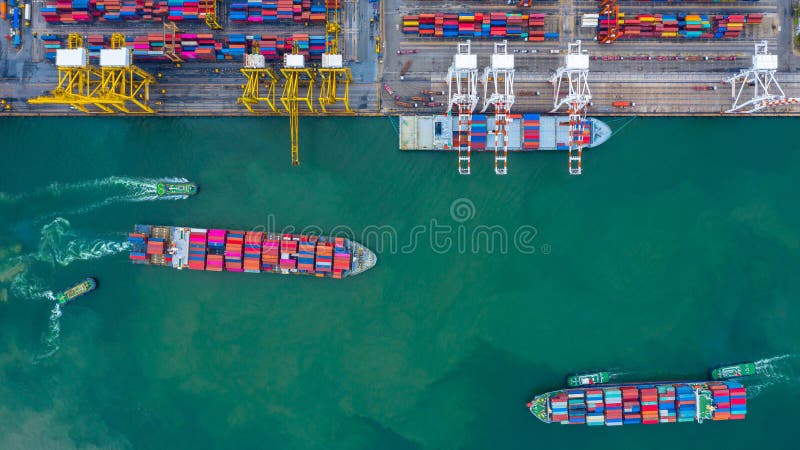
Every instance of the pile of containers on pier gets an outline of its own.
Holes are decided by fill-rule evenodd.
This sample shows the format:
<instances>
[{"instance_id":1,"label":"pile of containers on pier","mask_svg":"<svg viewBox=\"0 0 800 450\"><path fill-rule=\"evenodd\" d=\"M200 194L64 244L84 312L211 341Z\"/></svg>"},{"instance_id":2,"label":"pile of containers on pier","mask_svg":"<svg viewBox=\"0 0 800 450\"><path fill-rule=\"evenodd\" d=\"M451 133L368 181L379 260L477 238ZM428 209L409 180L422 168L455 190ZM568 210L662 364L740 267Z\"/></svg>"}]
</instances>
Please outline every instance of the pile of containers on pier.
<instances>
[{"instance_id":1,"label":"pile of containers on pier","mask_svg":"<svg viewBox=\"0 0 800 450\"><path fill-rule=\"evenodd\" d=\"M641 424L642 420L641 407L639 400L639 392L637 387L633 386L625 386L620 388L623 402L623 424Z\"/></svg>"},{"instance_id":2,"label":"pile of containers on pier","mask_svg":"<svg viewBox=\"0 0 800 450\"><path fill-rule=\"evenodd\" d=\"M540 132L540 118L538 114L524 114L522 117L523 141L523 149L528 150L539 150Z\"/></svg>"},{"instance_id":3,"label":"pile of containers on pier","mask_svg":"<svg viewBox=\"0 0 800 450\"><path fill-rule=\"evenodd\" d=\"M176 33L175 53L185 60L233 60L242 59L246 53L249 53L254 43L258 43L260 53L270 60L276 60L286 53L291 53L293 45L298 45L299 53L304 55L311 61L319 61L325 50L325 36L297 33L287 36L263 35L247 36L243 34L230 34L223 40L215 40L212 33ZM132 49L135 60L155 60L162 61L167 59L164 54L165 42L163 33L151 33L146 35L126 36L126 47ZM90 58L99 58L100 49L110 48L110 35L88 35L87 46ZM64 47L65 37L53 35L43 35L42 39L45 45L45 57L51 60L55 59L56 50Z\"/></svg>"},{"instance_id":4,"label":"pile of containers on pier","mask_svg":"<svg viewBox=\"0 0 800 450\"><path fill-rule=\"evenodd\" d=\"M230 7L229 13L231 21L239 23L273 23L282 22L305 23L324 23L326 19L324 6L317 5L313 7L310 0L235 0Z\"/></svg>"},{"instance_id":5,"label":"pile of containers on pier","mask_svg":"<svg viewBox=\"0 0 800 450\"><path fill-rule=\"evenodd\" d=\"M227 235L225 249L225 268L227 271L238 272L242 272L242 261L244 237L244 231L232 230L228 230Z\"/></svg>"},{"instance_id":6,"label":"pile of containers on pier","mask_svg":"<svg viewBox=\"0 0 800 450\"><path fill-rule=\"evenodd\" d=\"M96 19L101 22L144 21L160 22L166 19L174 22L205 20L208 9L207 2L201 2L197 0L46 0L44 5L41 9L41 13L46 22L53 23L68 23L91 22Z\"/></svg>"},{"instance_id":7,"label":"pile of containers on pier","mask_svg":"<svg viewBox=\"0 0 800 450\"><path fill-rule=\"evenodd\" d=\"M487 143L487 115L476 114L472 116L471 133L471 148L477 150L485 150Z\"/></svg>"},{"instance_id":8,"label":"pile of containers on pier","mask_svg":"<svg viewBox=\"0 0 800 450\"><path fill-rule=\"evenodd\" d=\"M190 234L188 255L189 259L188 265L190 270L205 270L206 246L206 232L202 231L191 231Z\"/></svg>"},{"instance_id":9,"label":"pile of containers on pier","mask_svg":"<svg viewBox=\"0 0 800 450\"><path fill-rule=\"evenodd\" d=\"M496 38L522 38L523 40L540 41L547 39L558 39L558 33L544 33L545 14L527 14L494 12L490 13L477 12L473 13L448 14L444 13L425 13L402 16L403 33L424 37L456 38L460 37L469 38L487 37Z\"/></svg>"},{"instance_id":10,"label":"pile of containers on pier","mask_svg":"<svg viewBox=\"0 0 800 450\"><path fill-rule=\"evenodd\" d=\"M618 37L624 39L727 39L736 38L740 36L746 24L757 24L762 22L763 14L733 15L713 15L680 13L676 14L640 14L627 16L621 12L617 18L607 18L601 19L598 28L598 35L608 31L615 21L619 29Z\"/></svg>"}]
</instances>

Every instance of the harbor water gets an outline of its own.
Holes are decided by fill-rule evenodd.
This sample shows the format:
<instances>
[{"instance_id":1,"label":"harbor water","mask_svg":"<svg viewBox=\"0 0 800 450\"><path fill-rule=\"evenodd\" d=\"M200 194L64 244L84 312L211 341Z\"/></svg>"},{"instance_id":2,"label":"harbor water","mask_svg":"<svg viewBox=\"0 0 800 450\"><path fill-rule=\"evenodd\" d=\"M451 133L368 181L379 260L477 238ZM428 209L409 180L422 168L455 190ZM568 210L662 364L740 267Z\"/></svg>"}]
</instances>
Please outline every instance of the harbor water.
<instances>
[{"instance_id":1,"label":"harbor water","mask_svg":"<svg viewBox=\"0 0 800 450\"><path fill-rule=\"evenodd\" d=\"M0 443L1 449L252 449L510 449L529 448L660 449L691 448L707 442L726 448L768 447L797 449L795 420L800 409L800 277L800 214L795 193L800 157L791 119L647 119L607 121L618 133L601 147L584 152L583 176L568 176L566 152L511 154L508 176L494 176L492 154L472 155L472 176L458 176L455 153L399 152L395 125L387 119L301 118L301 167L291 168L286 119L5 118L0 123L4 169L0 187ZM363 274L342 280L260 274L195 272L129 264L126 237L135 223L250 229L257 227L348 234L378 253L378 265ZM751 382L746 421L589 428L542 424L524 407L533 395L563 386L565 373L608 368L617 382L705 378L714 364L758 360L762 373ZM153 179L182 177L200 184L198 196L166 201L154 194ZM52 295L88 276L97 277L98 290L58 309Z\"/></svg>"}]
</instances>

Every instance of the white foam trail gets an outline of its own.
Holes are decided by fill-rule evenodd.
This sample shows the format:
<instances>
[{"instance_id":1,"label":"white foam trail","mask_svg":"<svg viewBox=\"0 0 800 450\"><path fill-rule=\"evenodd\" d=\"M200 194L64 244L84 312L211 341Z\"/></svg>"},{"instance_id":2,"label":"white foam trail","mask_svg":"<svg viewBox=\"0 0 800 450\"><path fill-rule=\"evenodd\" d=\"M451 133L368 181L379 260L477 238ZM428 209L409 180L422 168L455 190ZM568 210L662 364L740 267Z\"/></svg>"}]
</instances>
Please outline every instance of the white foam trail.
<instances>
[{"instance_id":1,"label":"white foam trail","mask_svg":"<svg viewBox=\"0 0 800 450\"><path fill-rule=\"evenodd\" d=\"M42 360L50 357L56 353L60 348L60 319L62 315L60 304L56 302L50 313L48 329L42 334L42 342L45 347L44 353L34 356L34 362L38 362Z\"/></svg>"},{"instance_id":2,"label":"white foam trail","mask_svg":"<svg viewBox=\"0 0 800 450\"><path fill-rule=\"evenodd\" d=\"M752 376L742 378L742 382L747 383L748 394L748 398L754 398L769 388L780 385L791 385L800 382L800 356L792 354L784 354L755 361L756 369L756 374Z\"/></svg>"},{"instance_id":3,"label":"white foam trail","mask_svg":"<svg viewBox=\"0 0 800 450\"><path fill-rule=\"evenodd\" d=\"M31 280L26 268L26 271L20 273L13 278L11 282L11 291L14 295L22 298L55 300L55 295L53 291L44 289L41 282L37 279Z\"/></svg>"},{"instance_id":4,"label":"white foam trail","mask_svg":"<svg viewBox=\"0 0 800 450\"><path fill-rule=\"evenodd\" d=\"M129 249L129 243L125 241L103 240L104 239L86 240L80 239L72 232L70 224L66 219L60 217L42 227L42 233L38 253L33 255L36 260L53 263L55 265L66 266L75 261L96 259L122 252Z\"/></svg>"},{"instance_id":5,"label":"white foam trail","mask_svg":"<svg viewBox=\"0 0 800 450\"><path fill-rule=\"evenodd\" d=\"M0 192L0 203L12 204L46 196L60 198L71 194L75 202L83 202L90 193L94 191L107 197L88 204L47 214L36 220L45 220L57 216L71 214L82 214L98 208L117 203L165 200L178 200L187 198L189 196L157 196L157 185L158 181L179 182L187 182L186 178L168 177L158 179L123 177L112 176L107 178L73 183L51 183L50 185L17 195L10 195Z\"/></svg>"}]
</instances>

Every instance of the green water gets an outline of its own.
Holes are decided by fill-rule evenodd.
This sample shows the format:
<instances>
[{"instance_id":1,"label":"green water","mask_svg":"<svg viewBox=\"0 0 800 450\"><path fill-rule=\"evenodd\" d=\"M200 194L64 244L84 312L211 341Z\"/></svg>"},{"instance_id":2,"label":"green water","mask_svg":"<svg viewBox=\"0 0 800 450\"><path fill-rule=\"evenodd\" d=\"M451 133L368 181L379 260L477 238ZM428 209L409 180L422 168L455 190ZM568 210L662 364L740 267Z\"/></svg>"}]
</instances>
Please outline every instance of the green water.
<instances>
[{"instance_id":1,"label":"green water","mask_svg":"<svg viewBox=\"0 0 800 450\"><path fill-rule=\"evenodd\" d=\"M0 305L0 448L273 449L491 449L543 448L689 449L707 442L721 448L795 448L800 366L795 356L764 365L775 367L760 381L744 422L593 428L541 424L524 408L531 395L563 386L565 373L586 368L610 368L633 379L701 378L717 363L800 354L797 174L800 170L800 149L793 135L795 120L639 119L599 149L586 151L583 177L569 177L565 154L511 155L509 176L494 176L491 155L474 155L471 177L457 175L455 154L400 153L394 129L387 119L302 119L301 168L291 168L284 119L5 119L0 122L4 168L0 183L0 272L23 263L25 272L1 283L8 299ZM244 228L270 223L280 226L348 227L357 239L379 226L384 237L365 236L380 258L373 271L341 281L285 276L177 271L128 264L124 236L135 222ZM61 318L49 322L52 306L44 291L64 288L90 274L99 279L98 291L64 308ZM153 201L146 179L183 176L201 185L198 196L181 201ZM462 240L486 224L511 239L506 252ZM397 233L397 250L387 238L390 229Z\"/></svg>"}]
</instances>

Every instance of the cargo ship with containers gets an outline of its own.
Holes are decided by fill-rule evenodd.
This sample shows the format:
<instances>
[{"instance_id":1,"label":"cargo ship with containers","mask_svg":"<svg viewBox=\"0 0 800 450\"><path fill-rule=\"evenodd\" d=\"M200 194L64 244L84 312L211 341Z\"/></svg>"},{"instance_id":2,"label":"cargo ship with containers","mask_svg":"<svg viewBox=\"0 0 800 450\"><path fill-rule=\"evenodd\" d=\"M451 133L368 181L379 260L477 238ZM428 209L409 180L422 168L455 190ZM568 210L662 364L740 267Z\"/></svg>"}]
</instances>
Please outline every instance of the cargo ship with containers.
<instances>
[{"instance_id":1,"label":"cargo ship with containers","mask_svg":"<svg viewBox=\"0 0 800 450\"><path fill-rule=\"evenodd\" d=\"M536 151L569 151L569 119L565 116L553 116L534 114L511 114L506 126L509 151L521 152ZM400 116L399 127L399 146L401 150L427 150L458 151L458 116L438 115L436 116ZM470 151L495 151L494 116L473 114L471 124ZM582 142L586 148L596 147L607 141L612 134L610 127L599 119L587 118L583 127ZM502 139L497 139L500 143L502 148Z\"/></svg>"},{"instance_id":2,"label":"cargo ship with containers","mask_svg":"<svg viewBox=\"0 0 800 450\"><path fill-rule=\"evenodd\" d=\"M567 425L584 424L591 426L616 426L638 424L654 424L692 422L702 423L707 420L715 421L744 420L746 415L746 387L737 381L726 380L722 381L666 382L609 384L557 390L536 396L527 406L532 414L545 423L559 423Z\"/></svg>"},{"instance_id":3,"label":"cargo ship with containers","mask_svg":"<svg viewBox=\"0 0 800 450\"><path fill-rule=\"evenodd\" d=\"M191 227L143 225L137 224L128 238L131 245L129 258L133 263L202 271L267 273L303 275L339 279L359 274L373 267L377 261L376 255L364 246L347 238L293 234L280 234L257 231L195 228Z\"/></svg>"}]
</instances>

